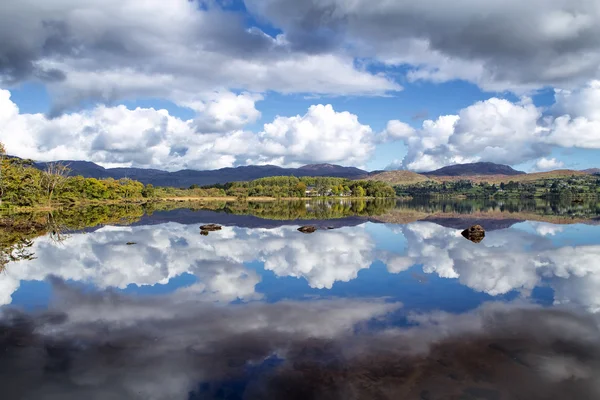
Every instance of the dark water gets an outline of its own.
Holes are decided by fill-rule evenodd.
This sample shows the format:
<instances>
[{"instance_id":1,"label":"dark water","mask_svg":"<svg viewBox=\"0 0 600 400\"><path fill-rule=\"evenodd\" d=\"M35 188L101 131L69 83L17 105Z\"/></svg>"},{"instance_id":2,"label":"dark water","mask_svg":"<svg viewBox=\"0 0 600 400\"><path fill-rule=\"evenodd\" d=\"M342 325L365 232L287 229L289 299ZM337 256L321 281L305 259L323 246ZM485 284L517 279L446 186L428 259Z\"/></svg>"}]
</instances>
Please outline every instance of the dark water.
<instances>
[{"instance_id":1,"label":"dark water","mask_svg":"<svg viewBox=\"0 0 600 400\"><path fill-rule=\"evenodd\" d=\"M332 212L336 219L320 219L332 205L307 206L291 220L267 218L263 209L239 215L226 210L162 210L131 220L129 225L110 224L37 237L27 250L32 259L8 262L0 278L0 386L3 399L513 399L600 399L600 235L595 206L533 204L411 203ZM476 222L487 228L484 240L476 244L462 237L461 231ZM200 224L219 223L224 229L200 236ZM296 228L307 222L321 228L311 235L298 232Z\"/></svg>"}]
</instances>

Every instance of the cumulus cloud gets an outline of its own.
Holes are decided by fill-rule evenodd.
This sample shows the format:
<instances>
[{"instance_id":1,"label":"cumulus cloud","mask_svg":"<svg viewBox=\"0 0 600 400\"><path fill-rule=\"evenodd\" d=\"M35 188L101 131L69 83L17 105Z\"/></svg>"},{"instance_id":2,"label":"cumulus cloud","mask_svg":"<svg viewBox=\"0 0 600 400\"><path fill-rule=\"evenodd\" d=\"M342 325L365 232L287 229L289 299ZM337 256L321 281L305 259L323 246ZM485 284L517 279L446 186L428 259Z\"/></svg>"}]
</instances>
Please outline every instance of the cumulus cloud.
<instances>
[{"instance_id":1,"label":"cumulus cloud","mask_svg":"<svg viewBox=\"0 0 600 400\"><path fill-rule=\"evenodd\" d=\"M247 0L246 5L253 12L269 20L282 29L287 39L297 48L313 48L325 34L331 32L330 49L350 44L359 56L372 58L387 65L410 65L409 79L439 82L461 79L470 81L488 90L525 90L547 86L572 86L599 77L600 51L600 10L595 0L573 2L569 0L537 0L524 3L517 1L484 1L463 0L451 3L438 0L414 2L382 2L375 4L367 0L347 1L339 0L298 2L291 0Z\"/></svg>"},{"instance_id":2,"label":"cumulus cloud","mask_svg":"<svg viewBox=\"0 0 600 400\"><path fill-rule=\"evenodd\" d=\"M0 81L8 84L32 79L44 82L55 96L54 112L59 112L84 100L110 102L125 98L146 97L163 97L185 106L213 90L223 91L229 88L261 91L274 90L285 93L294 92L328 94L381 94L401 87L383 76L373 74L355 67L352 57L341 53L318 53L293 50L283 36L272 37L254 26L248 27L243 14L221 9L217 2L180 0L167 3L159 0L140 1L94 0L83 4L75 0L46 2L44 8L32 0L8 0L3 3L3 12L0 21Z\"/></svg>"},{"instance_id":3,"label":"cumulus cloud","mask_svg":"<svg viewBox=\"0 0 600 400\"><path fill-rule=\"evenodd\" d=\"M560 161L555 158L541 158L536 162L534 167L536 171L546 171L558 169L564 167L564 162Z\"/></svg>"},{"instance_id":4,"label":"cumulus cloud","mask_svg":"<svg viewBox=\"0 0 600 400\"><path fill-rule=\"evenodd\" d=\"M600 101L600 81L591 81L586 86L574 91L556 90L555 102L548 115L543 114L544 110L534 105L529 98L522 98L518 103L495 97L476 103L461 110L458 114L441 116L436 120L425 120L419 130L412 129L401 121L390 121L379 137L385 141L401 140L406 143L408 150L403 160L393 162L390 168L400 167L417 171L428 171L452 164L485 161L513 165L537 159L534 169L540 171L560 168L565 165L557 159L548 157L553 147L572 147L600 149L600 116L597 111Z\"/></svg>"},{"instance_id":5,"label":"cumulus cloud","mask_svg":"<svg viewBox=\"0 0 600 400\"><path fill-rule=\"evenodd\" d=\"M369 158L374 148L374 135L370 127L359 122L356 115L346 112L336 112L331 105L315 105L310 107L305 115L290 117L277 116L272 123L265 124L261 132L255 133L242 129L245 125L256 121L260 114L254 103L262 98L257 94L243 93L238 95L228 92L213 95L209 101L192 104L200 112L194 120L184 120L170 115L168 111L149 108L128 109L124 106L109 107L101 105L88 110L64 114L55 118L48 118L41 114L23 114L11 100L9 91L0 89L0 141L4 142L10 154L41 161L51 161L63 159L89 160L104 165L134 166L176 170L185 168L212 169L250 164L271 164L283 166L295 166L315 162L361 165Z\"/></svg>"}]
</instances>

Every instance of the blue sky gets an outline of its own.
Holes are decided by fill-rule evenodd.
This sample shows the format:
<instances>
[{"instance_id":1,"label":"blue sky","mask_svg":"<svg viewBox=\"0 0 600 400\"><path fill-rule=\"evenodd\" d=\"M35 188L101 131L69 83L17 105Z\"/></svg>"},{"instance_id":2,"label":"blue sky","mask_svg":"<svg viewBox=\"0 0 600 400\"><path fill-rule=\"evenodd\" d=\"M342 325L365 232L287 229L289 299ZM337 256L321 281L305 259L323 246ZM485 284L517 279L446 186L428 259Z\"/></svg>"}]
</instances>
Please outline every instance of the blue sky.
<instances>
[{"instance_id":1,"label":"blue sky","mask_svg":"<svg viewBox=\"0 0 600 400\"><path fill-rule=\"evenodd\" d=\"M374 7L367 2L267 0L148 2L143 6L133 0L76 2L49 0L43 11L28 2L9 0L11 7L0 19L5 27L0 37L0 107L0 139L12 154L41 160L86 159L107 166L134 166L175 170L183 168L209 169L252 164L291 166L324 162L375 169L394 168L421 171L461 162L488 161L508 164L526 171L596 168L600 145L600 72L599 13L592 0L573 6L567 1L534 1L535 8L513 2L461 0L451 7L440 0L429 0L414 5L379 3Z\"/></svg>"}]
</instances>

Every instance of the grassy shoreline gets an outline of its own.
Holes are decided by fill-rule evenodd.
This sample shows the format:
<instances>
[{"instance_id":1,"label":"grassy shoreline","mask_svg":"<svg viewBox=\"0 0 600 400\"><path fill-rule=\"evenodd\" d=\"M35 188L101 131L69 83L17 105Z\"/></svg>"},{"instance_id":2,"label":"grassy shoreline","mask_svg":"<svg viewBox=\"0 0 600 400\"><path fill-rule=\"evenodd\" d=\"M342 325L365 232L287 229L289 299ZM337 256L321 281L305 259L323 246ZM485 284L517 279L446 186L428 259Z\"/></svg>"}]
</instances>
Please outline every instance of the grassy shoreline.
<instances>
[{"instance_id":1,"label":"grassy shoreline","mask_svg":"<svg viewBox=\"0 0 600 400\"><path fill-rule=\"evenodd\" d=\"M13 206L9 204L4 207L0 206L0 214L13 214L33 212L50 212L68 208L99 205L128 205L126 204L140 205L154 203L174 203L225 202L229 203L238 202L265 202L288 201L342 200L370 200L377 199L374 197L325 196L323 197L279 197L281 198L261 196L241 198L233 196L222 196L218 197L200 196L174 196L172 197L109 200L79 200L67 203L42 204L33 206Z\"/></svg>"}]
</instances>

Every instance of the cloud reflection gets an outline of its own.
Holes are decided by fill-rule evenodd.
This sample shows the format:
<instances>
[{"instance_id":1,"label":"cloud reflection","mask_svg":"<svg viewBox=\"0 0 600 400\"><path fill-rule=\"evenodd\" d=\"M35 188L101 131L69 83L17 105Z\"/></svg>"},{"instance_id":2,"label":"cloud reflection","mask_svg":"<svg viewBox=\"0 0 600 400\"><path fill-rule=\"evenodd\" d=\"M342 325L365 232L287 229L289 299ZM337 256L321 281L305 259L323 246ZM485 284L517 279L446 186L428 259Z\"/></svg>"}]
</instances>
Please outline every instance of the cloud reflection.
<instances>
[{"instance_id":1,"label":"cloud reflection","mask_svg":"<svg viewBox=\"0 0 600 400\"><path fill-rule=\"evenodd\" d=\"M165 284L184 273L196 276L196 284L179 290L201 301L231 302L237 300L248 301L261 299L263 295L255 290L262 277L247 263L260 262L278 277L293 277L304 279L311 288L330 289L337 282L347 282L357 278L359 271L370 267L377 259L386 264L390 273L400 273L418 265L426 273L458 281L474 290L496 296L516 290L528 298L535 287L547 285L553 289L555 304L574 304L595 312L600 311L600 266L596 261L600 256L600 244L570 245L558 239L570 229L545 223L523 223L522 227L489 231L484 242L476 245L465 240L458 229L447 228L432 222L417 222L404 225L376 225L385 231L386 238L399 242L404 238L407 244L393 251L383 249L378 235L366 224L303 235L298 233L295 226L283 226L271 229L251 229L228 226L207 236L200 236L197 226L172 223L151 226L107 227L85 234L74 234L63 243L56 243L47 238L38 238L33 247L38 259L11 265L0 278L0 304L10 304L12 295L19 287L21 281L43 280L52 275L68 280L90 283L100 289ZM126 242L136 242L134 246L126 246Z\"/></svg>"},{"instance_id":2,"label":"cloud reflection","mask_svg":"<svg viewBox=\"0 0 600 400\"><path fill-rule=\"evenodd\" d=\"M0 314L0 349L0 383L7 398L81 399L208 399L227 398L254 399L441 398L445 397L468 398L468 394L487 393L495 398L594 399L600 395L600 388L595 378L600 372L600 335L598 317L561 309L545 309L523 303L502 304L490 303L468 313L458 315L441 312L407 315L412 326L403 328L394 326L393 318L401 305L380 300L325 299L300 302L286 301L273 304L255 302L224 306L217 303L199 302L179 292L157 297L131 297L108 292L93 293L76 291L62 281L53 279L56 300L48 311L29 314L5 308ZM375 319L383 323L381 329L371 329L368 322Z\"/></svg>"}]
</instances>

